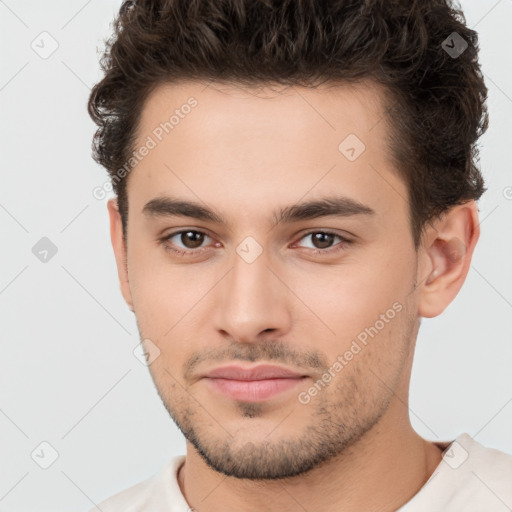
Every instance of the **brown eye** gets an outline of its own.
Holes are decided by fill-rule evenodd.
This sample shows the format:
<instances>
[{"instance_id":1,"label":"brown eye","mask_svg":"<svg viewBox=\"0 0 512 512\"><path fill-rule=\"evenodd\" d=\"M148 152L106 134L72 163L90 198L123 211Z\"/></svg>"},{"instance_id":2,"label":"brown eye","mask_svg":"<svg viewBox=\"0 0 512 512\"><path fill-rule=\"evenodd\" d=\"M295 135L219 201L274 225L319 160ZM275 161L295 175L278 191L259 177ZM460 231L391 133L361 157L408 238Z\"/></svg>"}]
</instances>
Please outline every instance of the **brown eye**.
<instances>
[{"instance_id":1,"label":"brown eye","mask_svg":"<svg viewBox=\"0 0 512 512\"><path fill-rule=\"evenodd\" d=\"M205 235L203 233L195 231L184 231L180 233L180 240L184 246L188 249L194 249L200 247L204 240Z\"/></svg>"},{"instance_id":2,"label":"brown eye","mask_svg":"<svg viewBox=\"0 0 512 512\"><path fill-rule=\"evenodd\" d=\"M210 238L207 234L200 231L192 230L182 230L170 234L161 239L160 242L165 248L177 254L184 255L193 255L208 248L201 246L205 243L205 238Z\"/></svg>"},{"instance_id":3,"label":"brown eye","mask_svg":"<svg viewBox=\"0 0 512 512\"><path fill-rule=\"evenodd\" d=\"M320 231L312 231L302 236L301 240L311 240L311 244L309 247L303 245L300 247L305 247L314 253L323 254L331 254L340 250L343 250L352 243L349 239L335 233L327 231ZM335 243L337 238L339 243Z\"/></svg>"},{"instance_id":4,"label":"brown eye","mask_svg":"<svg viewBox=\"0 0 512 512\"><path fill-rule=\"evenodd\" d=\"M324 249L330 247L334 239L335 235L329 233L320 232L316 233L311 233L312 240L314 247L320 249Z\"/></svg>"}]
</instances>

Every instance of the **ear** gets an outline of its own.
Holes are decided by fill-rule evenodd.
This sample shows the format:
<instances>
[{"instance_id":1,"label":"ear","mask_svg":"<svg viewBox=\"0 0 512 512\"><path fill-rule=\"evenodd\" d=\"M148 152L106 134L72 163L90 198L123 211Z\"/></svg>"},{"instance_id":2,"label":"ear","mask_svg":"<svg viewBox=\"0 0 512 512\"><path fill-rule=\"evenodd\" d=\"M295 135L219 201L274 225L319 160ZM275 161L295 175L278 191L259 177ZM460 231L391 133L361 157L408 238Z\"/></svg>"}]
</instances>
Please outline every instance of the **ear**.
<instances>
[{"instance_id":1,"label":"ear","mask_svg":"<svg viewBox=\"0 0 512 512\"><path fill-rule=\"evenodd\" d=\"M115 256L120 284L121 293L129 308L132 312L134 311L128 277L127 258L127 252L125 242L123 238L122 227L122 222L116 199L109 199L107 204L110 220L110 230L111 240Z\"/></svg>"},{"instance_id":2,"label":"ear","mask_svg":"<svg viewBox=\"0 0 512 512\"><path fill-rule=\"evenodd\" d=\"M455 206L442 215L426 228L422 241L420 256L419 273L417 277L419 285L418 316L429 318L437 316L442 313L455 297L461 288L466 278L470 266L472 255L480 234L477 204L472 200L461 205Z\"/></svg>"}]
</instances>

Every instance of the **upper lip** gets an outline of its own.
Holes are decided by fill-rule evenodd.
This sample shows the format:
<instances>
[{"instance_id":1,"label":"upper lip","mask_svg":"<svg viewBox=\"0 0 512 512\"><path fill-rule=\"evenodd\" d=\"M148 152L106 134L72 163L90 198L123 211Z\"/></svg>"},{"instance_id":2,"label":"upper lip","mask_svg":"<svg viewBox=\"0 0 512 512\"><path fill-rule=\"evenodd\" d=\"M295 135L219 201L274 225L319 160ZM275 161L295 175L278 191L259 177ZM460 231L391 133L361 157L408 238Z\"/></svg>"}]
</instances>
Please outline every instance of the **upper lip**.
<instances>
[{"instance_id":1,"label":"upper lip","mask_svg":"<svg viewBox=\"0 0 512 512\"><path fill-rule=\"evenodd\" d=\"M250 368L245 368L235 365L228 365L226 366L218 367L205 374L204 377L215 378L222 378L236 380L260 380L278 378L296 378L303 377L304 375L283 367L271 365L261 365Z\"/></svg>"}]
</instances>

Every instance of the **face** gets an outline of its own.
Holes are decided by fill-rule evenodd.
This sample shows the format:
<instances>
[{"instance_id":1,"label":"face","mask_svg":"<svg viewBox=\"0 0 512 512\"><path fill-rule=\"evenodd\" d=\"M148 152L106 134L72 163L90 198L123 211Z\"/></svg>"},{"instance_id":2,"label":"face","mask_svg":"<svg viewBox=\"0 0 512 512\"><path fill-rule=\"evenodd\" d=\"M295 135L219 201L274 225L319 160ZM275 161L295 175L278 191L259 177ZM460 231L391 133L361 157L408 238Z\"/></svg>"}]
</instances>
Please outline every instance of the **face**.
<instances>
[{"instance_id":1,"label":"face","mask_svg":"<svg viewBox=\"0 0 512 512\"><path fill-rule=\"evenodd\" d=\"M126 280L122 285L124 297L134 310L141 338L149 352L151 374L165 407L193 447L214 470L240 478L280 478L301 474L342 453L394 411L398 393L406 395L417 328L417 257L410 228L406 186L391 165L385 141L388 131L379 90L370 86L323 88L242 89L232 84L183 83L158 87L149 97L142 114L136 146L150 148L130 174L127 191L129 205ZM231 364L246 370L269 364L292 371L295 378L259 378L242 382L249 374L213 378L211 371Z\"/></svg>"}]
</instances>

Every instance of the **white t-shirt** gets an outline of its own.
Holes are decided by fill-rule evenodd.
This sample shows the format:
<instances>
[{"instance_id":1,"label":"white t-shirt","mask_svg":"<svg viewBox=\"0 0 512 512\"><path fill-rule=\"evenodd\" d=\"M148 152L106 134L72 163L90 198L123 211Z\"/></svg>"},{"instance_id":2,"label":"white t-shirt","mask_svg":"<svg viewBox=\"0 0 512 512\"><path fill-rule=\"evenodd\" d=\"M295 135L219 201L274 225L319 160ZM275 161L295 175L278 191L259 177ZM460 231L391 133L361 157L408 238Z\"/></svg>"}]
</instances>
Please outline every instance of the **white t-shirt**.
<instances>
[{"instance_id":1,"label":"white t-shirt","mask_svg":"<svg viewBox=\"0 0 512 512\"><path fill-rule=\"evenodd\" d=\"M443 450L443 458L423 487L405 504L395 512L510 512L512 508L512 456L498 450L485 447L471 438L467 433L462 433L453 442L436 442ZM185 455L172 457L158 474L125 490L98 504L98 508L91 509L90 512L136 512L188 512L192 510L181 492L177 479L178 470L185 460Z\"/></svg>"}]
</instances>

